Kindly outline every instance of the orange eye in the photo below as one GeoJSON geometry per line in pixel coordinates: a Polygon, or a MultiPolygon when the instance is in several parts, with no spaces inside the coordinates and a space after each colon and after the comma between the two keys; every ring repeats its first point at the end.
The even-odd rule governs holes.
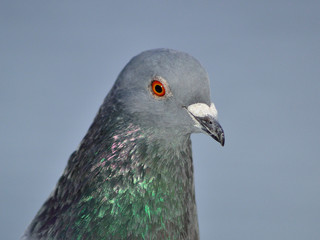
{"type": "Polygon", "coordinates": [[[163,85],[160,81],[154,80],[152,83],[152,90],[154,94],[161,97],[165,95],[165,89],[163,85]]]}

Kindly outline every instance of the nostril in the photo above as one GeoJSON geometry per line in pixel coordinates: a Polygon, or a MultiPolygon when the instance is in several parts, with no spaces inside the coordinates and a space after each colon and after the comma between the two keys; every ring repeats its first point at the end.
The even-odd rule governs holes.
{"type": "Polygon", "coordinates": [[[206,117],[203,119],[206,124],[213,124],[213,121],[208,117],[206,117]]]}

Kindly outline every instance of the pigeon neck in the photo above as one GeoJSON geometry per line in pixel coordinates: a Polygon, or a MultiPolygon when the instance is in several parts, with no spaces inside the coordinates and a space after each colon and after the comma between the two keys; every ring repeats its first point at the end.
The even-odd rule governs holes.
{"type": "Polygon", "coordinates": [[[71,235],[73,239],[198,239],[198,226],[196,209],[190,135],[169,139],[156,138],[154,132],[132,123],[114,114],[112,122],[102,116],[100,112],[94,122],[77,151],[71,155],[68,165],[55,190],[39,212],[29,229],[33,236],[45,239],[69,239],[71,235]],[[106,128],[105,124],[112,124],[106,128]]]}

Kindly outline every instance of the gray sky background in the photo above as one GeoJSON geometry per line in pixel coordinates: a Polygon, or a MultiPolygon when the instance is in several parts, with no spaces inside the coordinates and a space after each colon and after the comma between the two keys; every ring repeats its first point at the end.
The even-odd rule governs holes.
{"type": "Polygon", "coordinates": [[[201,134],[192,136],[197,199],[201,238],[221,240],[267,240],[300,239],[320,240],[320,12],[320,1],[196,1],[70,1],[20,1],[2,0],[0,4],[0,148],[1,152],[0,183],[0,238],[8,240],[18,239],[53,189],[67,162],[69,155],[74,151],[89,127],[99,107],[119,73],[131,57],[147,49],[165,47],[185,51],[196,57],[207,70],[211,79],[212,98],[219,112],[219,120],[226,133],[226,144],[224,148],[207,136],[201,134]]]}

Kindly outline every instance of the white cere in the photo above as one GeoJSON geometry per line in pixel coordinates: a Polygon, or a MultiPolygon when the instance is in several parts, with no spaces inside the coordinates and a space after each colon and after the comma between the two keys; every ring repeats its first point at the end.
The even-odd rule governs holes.
{"type": "Polygon", "coordinates": [[[214,103],[211,103],[210,108],[207,104],[201,103],[196,103],[191,105],[187,108],[190,113],[195,116],[198,117],[212,116],[213,118],[217,119],[217,116],[218,114],[215,106],[214,103]]]}

